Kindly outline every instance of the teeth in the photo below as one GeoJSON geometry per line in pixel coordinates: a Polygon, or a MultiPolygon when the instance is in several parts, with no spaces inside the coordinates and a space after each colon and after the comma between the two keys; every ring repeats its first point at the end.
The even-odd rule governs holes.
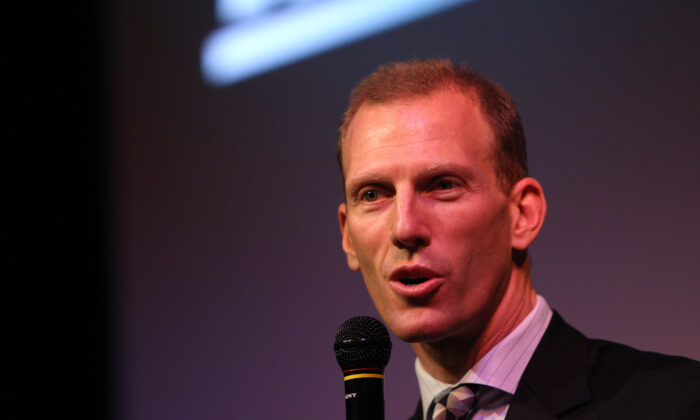
{"type": "Polygon", "coordinates": [[[405,278],[400,281],[405,285],[413,285],[420,284],[428,280],[428,278],[405,278]]]}

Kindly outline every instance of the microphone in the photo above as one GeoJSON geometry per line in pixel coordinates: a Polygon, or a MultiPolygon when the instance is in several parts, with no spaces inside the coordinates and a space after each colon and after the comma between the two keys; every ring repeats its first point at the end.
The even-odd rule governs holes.
{"type": "Polygon", "coordinates": [[[337,361],[343,371],[345,388],[346,414],[346,420],[384,420],[384,397],[383,393],[384,377],[384,369],[388,363],[392,346],[388,331],[380,321],[368,316],[358,316],[349,319],[340,326],[335,338],[334,349],[337,361]]]}

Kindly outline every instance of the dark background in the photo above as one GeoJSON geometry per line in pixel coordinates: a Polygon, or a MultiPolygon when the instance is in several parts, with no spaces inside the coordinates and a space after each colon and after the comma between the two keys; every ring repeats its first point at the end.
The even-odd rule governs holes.
{"type": "MultiPolygon", "coordinates": [[[[16,346],[8,396],[12,410],[33,410],[34,395],[49,395],[58,411],[112,419],[343,418],[342,378],[331,348],[336,328],[348,317],[360,314],[376,315],[358,274],[346,269],[335,211],[342,197],[334,153],[337,128],[351,87],[382,62],[419,57],[442,56],[468,62],[503,85],[518,103],[528,139],[531,172],[544,186],[549,206],[547,222],[532,250],[534,286],[563,317],[588,335],[619,341],[644,349],[700,358],[698,238],[700,129],[700,7],[696,1],[478,1],[223,89],[206,85],[199,71],[199,51],[204,37],[216,28],[213,1],[121,0],[92,5],[84,2],[63,20],[72,32],[48,39],[47,57],[19,50],[26,63],[51,65],[53,73],[34,65],[18,77],[18,138],[26,139],[21,154],[42,157],[32,164],[43,169],[14,195],[32,211],[17,211],[33,222],[18,244],[36,257],[18,263],[42,282],[19,281],[20,315],[43,306],[42,325],[26,315],[12,332],[20,343],[29,342],[40,357],[27,359],[23,345],[16,346]]],[[[395,339],[386,385],[387,420],[407,418],[418,398],[411,348],[395,339]]]]}

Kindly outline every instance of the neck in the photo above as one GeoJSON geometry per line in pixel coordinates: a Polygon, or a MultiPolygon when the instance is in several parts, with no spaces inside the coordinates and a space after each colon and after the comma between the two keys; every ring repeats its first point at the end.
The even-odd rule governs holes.
{"type": "Polygon", "coordinates": [[[536,300],[536,294],[531,284],[529,270],[529,259],[520,267],[513,267],[508,285],[500,302],[484,327],[478,332],[472,336],[451,338],[437,342],[421,342],[411,344],[424,369],[431,375],[442,382],[453,384],[458,382],[464,375],[471,368],[499,342],[518,326],[534,307],[536,300]]]}

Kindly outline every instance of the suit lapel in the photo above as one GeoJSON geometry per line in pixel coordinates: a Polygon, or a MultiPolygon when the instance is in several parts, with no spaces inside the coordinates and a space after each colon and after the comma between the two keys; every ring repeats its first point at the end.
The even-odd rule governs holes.
{"type": "Polygon", "coordinates": [[[419,399],[417,407],[414,413],[408,420],[423,420],[423,416],[422,403],[420,399],[419,399]]]}
{"type": "MultiPolygon", "coordinates": [[[[555,419],[569,410],[590,401],[587,368],[587,338],[565,322],[555,311],[550,323],[524,373],[506,415],[506,420],[536,420],[555,419]]],[[[420,399],[415,412],[408,420],[422,420],[422,407],[420,399]]]]}
{"type": "Polygon", "coordinates": [[[590,400],[587,371],[587,339],[579,332],[567,324],[555,311],[547,329],[523,375],[506,416],[508,420],[552,419],[563,414],[567,411],[590,400]]]}

